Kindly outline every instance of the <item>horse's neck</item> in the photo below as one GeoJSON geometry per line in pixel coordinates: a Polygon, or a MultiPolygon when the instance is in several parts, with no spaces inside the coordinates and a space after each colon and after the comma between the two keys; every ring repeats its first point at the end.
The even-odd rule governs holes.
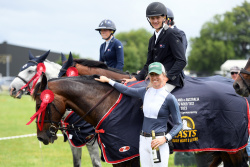
{"type": "Polygon", "coordinates": [[[45,73],[47,77],[48,80],[53,78],[57,78],[61,68],[61,65],[57,64],[53,62],[47,61],[44,62],[46,68],[46,72],[45,73]]]}
{"type": "MultiPolygon", "coordinates": [[[[100,101],[106,94],[106,93],[110,91],[110,89],[104,88],[99,85],[91,84],[86,85],[74,83],[70,83],[72,87],[65,92],[67,92],[66,97],[67,95],[66,107],[72,108],[76,113],[82,117],[92,108],[94,108],[84,119],[88,122],[94,126],[96,126],[99,121],[114,104],[119,96],[119,92],[114,90],[114,91],[101,101],[100,101]],[[74,88],[79,88],[77,89],[74,88]],[[94,106],[98,105],[95,107],[94,106]]],[[[58,89],[60,89],[59,86],[58,89]]]]}

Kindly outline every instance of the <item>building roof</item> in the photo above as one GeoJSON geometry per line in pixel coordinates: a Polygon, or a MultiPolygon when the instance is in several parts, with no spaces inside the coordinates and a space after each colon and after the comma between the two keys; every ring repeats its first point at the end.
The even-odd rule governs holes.
{"type": "Polygon", "coordinates": [[[220,68],[222,72],[223,71],[226,72],[230,71],[230,68],[234,66],[238,66],[240,69],[245,67],[246,63],[247,65],[248,60],[228,60],[226,61],[222,64],[220,68]]]}

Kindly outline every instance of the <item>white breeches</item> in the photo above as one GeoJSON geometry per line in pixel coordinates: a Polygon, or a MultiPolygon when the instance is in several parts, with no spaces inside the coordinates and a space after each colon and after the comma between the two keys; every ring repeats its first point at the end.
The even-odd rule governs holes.
{"type": "MultiPolygon", "coordinates": [[[[152,137],[145,137],[140,135],[140,143],[139,147],[140,157],[141,167],[168,167],[169,153],[169,147],[168,143],[164,143],[163,145],[159,146],[160,154],[161,158],[161,162],[159,163],[154,163],[153,161],[152,150],[151,145],[152,137]]],[[[159,137],[163,137],[161,136],[158,136],[155,138],[159,137]]]]}

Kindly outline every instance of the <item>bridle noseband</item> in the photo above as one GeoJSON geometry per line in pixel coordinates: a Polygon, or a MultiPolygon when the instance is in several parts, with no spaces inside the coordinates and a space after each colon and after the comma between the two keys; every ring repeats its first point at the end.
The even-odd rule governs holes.
{"type": "Polygon", "coordinates": [[[243,82],[247,88],[250,93],[250,87],[247,83],[247,82],[243,76],[242,77],[241,73],[245,74],[250,75],[250,72],[249,72],[246,70],[242,68],[240,71],[239,75],[243,81],[243,82]]]}

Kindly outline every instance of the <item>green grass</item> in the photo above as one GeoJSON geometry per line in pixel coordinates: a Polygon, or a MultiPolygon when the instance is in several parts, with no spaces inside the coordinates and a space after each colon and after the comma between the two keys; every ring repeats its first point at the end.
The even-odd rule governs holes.
{"type": "MultiPolygon", "coordinates": [[[[36,136],[29,137],[14,139],[4,140],[0,140],[0,167],[30,167],[37,166],[35,167],[53,166],[59,166],[66,167],[73,166],[72,154],[68,143],[63,142],[63,137],[58,137],[54,144],[44,145],[37,140],[36,136]]],[[[30,119],[30,118],[35,112],[35,103],[30,96],[23,96],[22,99],[15,99],[11,97],[6,93],[4,94],[0,94],[0,138],[5,137],[16,136],[21,135],[32,134],[36,133],[36,126],[34,122],[29,125],[25,125],[30,119]]],[[[87,167],[91,167],[92,165],[88,152],[86,147],[83,147],[82,158],[82,166],[87,167]]],[[[169,167],[174,167],[174,156],[172,153],[169,160],[169,167]]],[[[113,165],[102,162],[102,167],[110,167],[113,165]]]]}

